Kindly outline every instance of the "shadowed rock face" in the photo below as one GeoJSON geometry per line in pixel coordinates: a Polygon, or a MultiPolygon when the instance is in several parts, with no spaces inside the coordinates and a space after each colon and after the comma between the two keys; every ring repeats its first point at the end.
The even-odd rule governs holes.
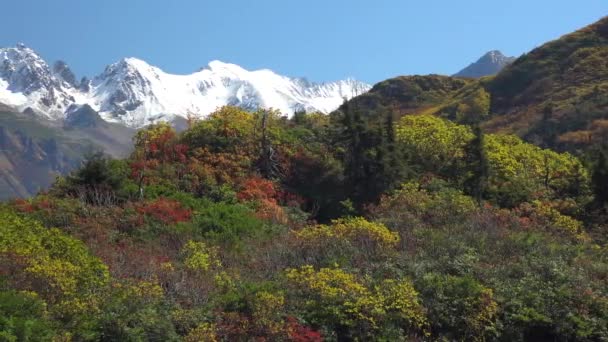
{"type": "Polygon", "coordinates": [[[78,83],[74,74],[65,62],[60,60],[60,61],[55,62],[53,66],[53,71],[58,77],[66,82],[73,87],[78,87],[78,83]]]}
{"type": "Polygon", "coordinates": [[[495,50],[487,53],[474,63],[471,64],[462,70],[452,76],[459,77],[477,78],[496,74],[517,58],[504,56],[500,51],[495,50]]]}
{"type": "Polygon", "coordinates": [[[71,147],[64,146],[54,137],[37,138],[28,135],[20,130],[9,129],[5,123],[0,129],[0,200],[17,197],[26,197],[48,187],[58,175],[67,173],[78,166],[87,147],[83,145],[73,151],[71,147]]]}
{"type": "Polygon", "coordinates": [[[21,113],[9,106],[0,103],[0,200],[18,197],[28,197],[49,187],[55,180],[57,176],[67,174],[79,166],[86,155],[92,152],[101,150],[114,157],[125,157],[131,149],[131,140],[134,130],[115,124],[108,123],[102,120],[98,113],[89,106],[71,106],[67,117],[63,124],[43,119],[30,109],[21,113]]]}
{"type": "Polygon", "coordinates": [[[64,125],[66,127],[75,128],[96,127],[105,123],[99,115],[93,108],[86,104],[81,106],[73,105],[68,108],[68,113],[65,120],[64,125]]]}

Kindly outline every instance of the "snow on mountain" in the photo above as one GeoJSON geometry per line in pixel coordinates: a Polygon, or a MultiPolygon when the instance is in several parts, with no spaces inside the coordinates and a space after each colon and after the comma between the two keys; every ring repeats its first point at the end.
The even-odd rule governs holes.
{"type": "Polygon", "coordinates": [[[51,119],[59,119],[63,117],[66,108],[77,100],[78,95],[74,92],[71,85],[62,79],[57,77],[50,69],[47,63],[31,49],[19,43],[16,47],[0,49],[0,101],[6,104],[19,107],[30,107],[51,119]]]}
{"type": "Polygon", "coordinates": [[[0,101],[21,108],[30,107],[52,119],[65,119],[69,105],[86,103],[99,112],[103,120],[122,123],[131,127],[139,127],[162,120],[170,121],[177,116],[185,117],[189,115],[202,117],[225,105],[240,106],[247,109],[272,108],[289,115],[298,110],[330,112],[336,109],[345,98],[349,99],[370,89],[370,85],[350,79],[328,83],[314,83],[301,78],[292,78],[279,75],[269,70],[248,71],[237,65],[216,61],[210,62],[207,67],[188,75],[176,75],[167,73],[158,68],[136,58],[127,58],[106,67],[102,73],[89,81],[84,78],[79,84],[66,64],[58,61],[52,68],[30,48],[20,45],[15,48],[0,49],[0,101]]]}

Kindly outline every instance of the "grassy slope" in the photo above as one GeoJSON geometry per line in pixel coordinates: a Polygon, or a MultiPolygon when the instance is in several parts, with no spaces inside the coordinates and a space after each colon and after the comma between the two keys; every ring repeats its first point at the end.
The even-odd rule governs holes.
{"type": "Polygon", "coordinates": [[[351,100],[352,105],[363,111],[373,111],[383,107],[395,110],[400,116],[425,111],[433,111],[439,106],[447,101],[466,86],[475,81],[438,75],[417,76],[402,76],[386,80],[374,85],[370,91],[351,100]]]}
{"type": "Polygon", "coordinates": [[[497,115],[485,125],[492,131],[505,131],[515,133],[541,145],[554,146],[559,145],[562,136],[568,132],[591,129],[594,120],[608,118],[608,16],[596,23],[543,45],[518,59],[485,85],[492,95],[492,112],[497,115]]]}

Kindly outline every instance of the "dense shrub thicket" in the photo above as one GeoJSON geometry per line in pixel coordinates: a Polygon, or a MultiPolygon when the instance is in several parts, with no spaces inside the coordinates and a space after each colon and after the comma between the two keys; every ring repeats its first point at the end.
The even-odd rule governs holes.
{"type": "MultiPolygon", "coordinates": [[[[599,152],[584,164],[574,155],[542,149],[513,136],[483,134],[481,130],[428,115],[406,116],[397,121],[394,112],[381,108],[369,114],[347,104],[331,116],[298,113],[290,120],[271,111],[248,112],[226,106],[179,134],[167,124],[156,124],[140,131],[134,139],[135,151],[125,160],[112,160],[94,154],[74,173],[58,180],[51,190],[26,200],[14,200],[0,206],[0,341],[225,341],[476,340],[532,341],[545,340],[608,340],[608,248],[606,242],[606,152],[599,152]]],[[[473,99],[460,113],[488,110],[485,94],[473,90],[473,99]]]]}

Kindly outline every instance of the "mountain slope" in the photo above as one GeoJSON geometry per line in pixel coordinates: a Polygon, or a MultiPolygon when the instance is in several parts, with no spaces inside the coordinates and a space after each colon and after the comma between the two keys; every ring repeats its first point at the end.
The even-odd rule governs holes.
{"type": "MultiPolygon", "coordinates": [[[[35,116],[31,113],[20,113],[8,106],[0,104],[0,200],[17,197],[27,197],[34,194],[40,190],[45,189],[54,181],[56,176],[67,173],[79,166],[84,156],[90,152],[101,150],[116,157],[123,157],[129,152],[133,130],[125,127],[105,122],[94,112],[86,112],[72,107],[71,121],[66,121],[62,126],[54,121],[46,120],[35,116]],[[86,122],[83,116],[97,115],[98,121],[93,119],[94,124],[80,125],[82,121],[86,122]]],[[[89,116],[88,122],[92,122],[89,116]]]]}
{"type": "Polygon", "coordinates": [[[32,50],[22,45],[16,47],[0,49],[0,101],[17,107],[21,110],[29,107],[44,117],[54,120],[65,120],[69,106],[87,104],[101,115],[104,120],[118,123],[137,128],[161,120],[171,121],[189,116],[202,117],[225,105],[241,106],[247,109],[274,108],[285,114],[291,114],[296,111],[318,111],[327,113],[337,108],[344,100],[366,92],[371,86],[351,79],[327,83],[314,83],[301,78],[291,78],[279,75],[269,70],[248,71],[236,65],[217,61],[210,62],[208,66],[190,75],[176,75],[167,73],[136,58],[126,58],[105,68],[104,72],[90,80],[83,79],[80,83],[64,62],[57,62],[52,68],[32,50]]]}

